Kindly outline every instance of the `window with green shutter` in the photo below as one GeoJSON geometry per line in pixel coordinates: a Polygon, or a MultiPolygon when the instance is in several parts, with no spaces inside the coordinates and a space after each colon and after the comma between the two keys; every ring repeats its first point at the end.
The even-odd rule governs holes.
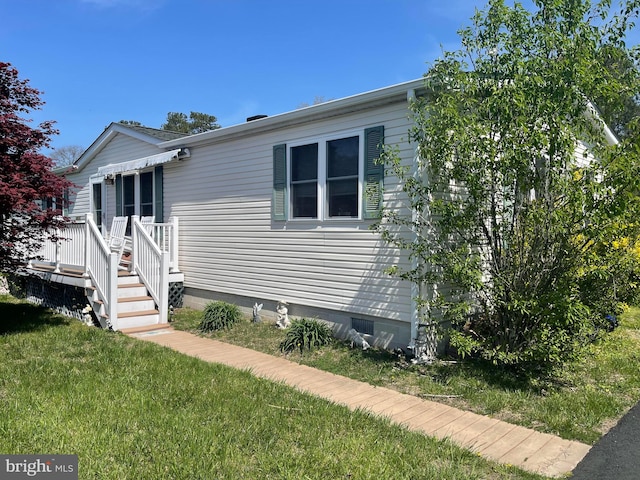
{"type": "Polygon", "coordinates": [[[381,211],[384,168],[378,163],[384,139],[384,126],[379,126],[363,130],[346,132],[342,135],[334,135],[273,146],[273,179],[272,218],[277,221],[292,220],[313,220],[368,219],[379,218],[381,211]]]}

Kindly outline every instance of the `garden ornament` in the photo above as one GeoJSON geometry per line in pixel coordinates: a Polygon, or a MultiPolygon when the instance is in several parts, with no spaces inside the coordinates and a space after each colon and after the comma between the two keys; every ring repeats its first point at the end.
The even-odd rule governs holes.
{"type": "Polygon", "coordinates": [[[258,323],[263,322],[261,318],[260,313],[259,313],[263,306],[263,304],[259,304],[256,302],[253,307],[253,321],[254,323],[258,323]]]}
{"type": "Polygon", "coordinates": [[[84,323],[88,326],[94,326],[93,318],[91,314],[93,310],[91,306],[88,303],[83,309],[81,312],[83,315],[83,319],[84,323]]]}
{"type": "Polygon", "coordinates": [[[366,339],[358,332],[352,328],[348,332],[348,337],[351,342],[351,347],[357,346],[362,348],[362,350],[367,350],[370,346],[366,339]]]}
{"type": "Polygon", "coordinates": [[[277,316],[276,325],[278,328],[285,329],[289,327],[291,323],[288,317],[288,306],[287,308],[288,303],[282,300],[278,302],[276,309],[277,316]]]}

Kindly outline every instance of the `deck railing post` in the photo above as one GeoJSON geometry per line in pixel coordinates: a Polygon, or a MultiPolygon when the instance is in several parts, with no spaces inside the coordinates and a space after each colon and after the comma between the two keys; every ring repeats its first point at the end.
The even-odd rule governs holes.
{"type": "Polygon", "coordinates": [[[93,219],[92,213],[87,213],[85,217],[85,222],[84,227],[85,231],[84,254],[84,261],[83,259],[84,267],[84,275],[87,276],[89,275],[90,253],[90,247],[91,237],[90,224],[93,219]]]}
{"type": "Polygon", "coordinates": [[[59,228],[56,228],[56,229],[55,256],[54,261],[55,264],[54,273],[60,273],[61,269],[60,270],[61,262],[61,243],[60,238],[61,232],[59,228]]]}
{"type": "Polygon", "coordinates": [[[179,270],[178,260],[178,256],[179,248],[178,250],[179,227],[179,217],[171,217],[170,220],[172,224],[171,232],[170,253],[170,259],[172,266],[173,271],[178,272],[179,270]]]}

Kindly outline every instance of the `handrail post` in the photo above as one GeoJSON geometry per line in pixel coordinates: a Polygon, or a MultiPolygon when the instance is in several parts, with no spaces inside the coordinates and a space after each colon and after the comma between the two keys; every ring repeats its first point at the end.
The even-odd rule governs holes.
{"type": "Polygon", "coordinates": [[[159,299],[159,303],[158,307],[159,313],[159,323],[168,323],[168,314],[169,284],[169,252],[162,252],[160,259],[160,291],[158,295],[159,299]]]}
{"type": "Polygon", "coordinates": [[[179,222],[179,217],[171,217],[171,222],[172,226],[171,231],[170,256],[170,258],[173,267],[173,271],[179,272],[178,258],[178,254],[179,222]]]}
{"type": "Polygon", "coordinates": [[[129,267],[129,272],[136,272],[136,266],[138,261],[139,245],[138,231],[139,227],[139,215],[131,215],[131,235],[132,247],[130,260],[129,267]]]}
{"type": "Polygon", "coordinates": [[[118,330],[117,306],[118,304],[117,298],[118,266],[118,255],[113,252],[109,254],[108,261],[108,276],[109,290],[108,295],[109,299],[108,314],[112,330],[118,330]]]}

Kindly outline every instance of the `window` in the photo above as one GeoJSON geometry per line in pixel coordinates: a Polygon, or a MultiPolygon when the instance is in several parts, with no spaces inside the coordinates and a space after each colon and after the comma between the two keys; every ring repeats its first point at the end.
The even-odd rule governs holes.
{"type": "Polygon", "coordinates": [[[41,210],[51,210],[55,211],[55,214],[60,215],[67,216],[69,212],[69,201],[70,193],[68,188],[65,188],[63,191],[62,197],[43,197],[35,202],[41,210]]]}
{"type": "Polygon", "coordinates": [[[338,217],[358,217],[359,160],[359,148],[360,142],[359,135],[347,138],[327,141],[291,147],[290,153],[291,191],[290,202],[292,218],[304,218],[315,219],[319,217],[331,218],[338,217]],[[319,199],[325,202],[319,205],[319,199]],[[324,215],[319,215],[320,210],[324,215]]]}
{"type": "Polygon", "coordinates": [[[91,183],[92,191],[92,200],[93,212],[96,224],[100,229],[102,227],[103,213],[103,192],[102,183],[91,183]]]}
{"type": "Polygon", "coordinates": [[[153,206],[154,202],[153,187],[153,172],[140,173],[140,216],[153,216],[153,206]]]}
{"type": "Polygon", "coordinates": [[[327,142],[327,197],[329,217],[358,217],[359,157],[359,136],[327,142]]]}
{"type": "Polygon", "coordinates": [[[317,218],[318,178],[318,143],[294,147],[291,150],[291,196],[292,214],[293,218],[317,218]]]}
{"type": "Polygon", "coordinates": [[[365,129],[362,133],[355,132],[342,136],[320,139],[313,142],[274,145],[273,152],[274,169],[273,174],[273,182],[272,215],[274,220],[303,219],[378,218],[380,213],[383,172],[382,166],[377,164],[383,139],[383,126],[365,129]]]}

